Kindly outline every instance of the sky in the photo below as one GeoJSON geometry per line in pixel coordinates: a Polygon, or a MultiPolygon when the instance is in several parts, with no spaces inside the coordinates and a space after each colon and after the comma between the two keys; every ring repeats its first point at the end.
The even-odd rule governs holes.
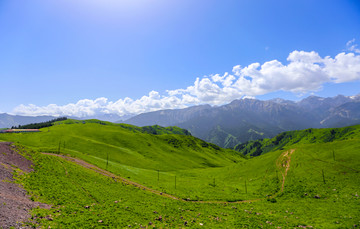
{"type": "Polygon", "coordinates": [[[112,113],[122,116],[163,109],[182,108],[199,104],[222,105],[241,98],[255,98],[265,100],[275,98],[299,100],[310,95],[330,97],[340,94],[348,96],[360,94],[360,2],[356,0],[281,0],[277,1],[261,0],[66,0],[49,1],[45,0],[19,1],[0,0],[0,112],[22,115],[44,115],[84,117],[112,113]]]}

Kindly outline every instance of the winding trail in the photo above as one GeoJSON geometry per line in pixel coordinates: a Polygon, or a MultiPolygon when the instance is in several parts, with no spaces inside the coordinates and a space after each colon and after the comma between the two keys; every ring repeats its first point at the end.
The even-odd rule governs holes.
{"type": "MultiPolygon", "coordinates": [[[[110,177],[117,182],[121,182],[128,185],[133,185],[133,186],[148,192],[171,199],[187,202],[205,203],[210,204],[215,204],[238,203],[245,203],[261,201],[267,198],[261,198],[249,200],[235,201],[217,201],[207,200],[203,201],[193,200],[189,200],[183,199],[179,197],[165,193],[159,191],[145,186],[138,183],[125,178],[121,177],[106,170],[100,168],[94,165],[77,158],[72,157],[65,155],[56,154],[50,153],[44,153],[42,154],[47,155],[59,157],[71,162],[75,163],[83,167],[94,171],[100,174],[105,176],[110,177]]],[[[282,175],[282,181],[281,190],[268,198],[273,198],[275,197],[284,190],[284,186],[288,170],[290,169],[291,155],[296,150],[292,149],[290,151],[286,151],[280,155],[276,162],[277,168],[281,171],[282,175]]]]}
{"type": "Polygon", "coordinates": [[[282,175],[282,183],[280,192],[283,192],[286,178],[288,172],[290,168],[291,156],[295,151],[295,149],[291,149],[290,151],[286,151],[280,155],[280,156],[277,160],[277,166],[280,171],[281,171],[282,175]]]}

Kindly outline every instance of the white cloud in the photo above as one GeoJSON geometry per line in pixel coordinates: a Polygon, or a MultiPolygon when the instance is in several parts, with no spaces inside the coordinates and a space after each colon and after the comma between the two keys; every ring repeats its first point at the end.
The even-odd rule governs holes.
{"type": "Polygon", "coordinates": [[[243,99],[256,99],[256,97],[252,96],[244,96],[243,99]]]}
{"type": "Polygon", "coordinates": [[[168,90],[162,94],[153,90],[147,95],[135,100],[127,97],[114,102],[102,97],[94,100],[86,99],[81,100],[76,103],[71,103],[63,106],[52,104],[45,106],[37,106],[32,104],[19,106],[14,109],[13,113],[24,115],[49,115],[86,117],[96,115],[114,113],[121,115],[136,114],[164,109],[184,108],[191,105],[204,104],[219,105],[230,102],[235,99],[244,98],[253,98],[256,96],[277,91],[286,91],[300,94],[317,91],[321,88],[325,82],[340,83],[360,80],[360,56],[355,44],[355,40],[350,40],[347,45],[352,52],[346,53],[340,53],[333,58],[328,56],[323,58],[316,52],[296,51],[291,52],[287,59],[288,63],[284,64],[277,60],[272,60],[262,64],[258,63],[253,63],[247,66],[243,67],[239,65],[234,66],[231,73],[217,74],[196,78],[194,84],[187,87],[173,90],[168,90]]]}
{"type": "Polygon", "coordinates": [[[348,51],[354,52],[359,54],[360,53],[360,49],[356,47],[358,47],[358,44],[355,44],[355,38],[353,38],[353,39],[347,42],[346,45],[348,51]]]}
{"type": "Polygon", "coordinates": [[[360,55],[357,55],[353,53],[340,53],[333,59],[327,56],[324,60],[325,67],[324,70],[329,77],[331,77],[332,81],[337,83],[348,82],[352,81],[359,80],[360,70],[360,55]]]}

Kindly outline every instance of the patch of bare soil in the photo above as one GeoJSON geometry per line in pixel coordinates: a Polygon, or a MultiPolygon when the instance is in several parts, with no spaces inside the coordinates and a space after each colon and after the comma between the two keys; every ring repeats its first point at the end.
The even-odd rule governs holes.
{"type": "Polygon", "coordinates": [[[285,191],[284,190],[285,181],[288,171],[290,168],[291,156],[295,151],[295,149],[291,149],[290,151],[287,151],[281,154],[282,155],[278,158],[277,165],[280,170],[282,174],[283,179],[282,180],[281,192],[285,191]]]}
{"type": "Polygon", "coordinates": [[[50,208],[50,206],[45,204],[40,203],[31,201],[23,188],[18,184],[14,183],[13,172],[15,169],[19,169],[22,171],[27,173],[32,171],[31,165],[32,163],[20,154],[16,152],[15,147],[10,144],[12,143],[4,142],[0,142],[0,228],[8,228],[12,227],[19,228],[25,228],[22,223],[28,220],[31,216],[28,212],[33,208],[39,207],[44,208],[50,208]]]}

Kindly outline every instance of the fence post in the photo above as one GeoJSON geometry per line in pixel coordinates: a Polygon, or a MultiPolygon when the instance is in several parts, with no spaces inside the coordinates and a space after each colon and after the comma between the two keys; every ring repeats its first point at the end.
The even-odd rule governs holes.
{"type": "Polygon", "coordinates": [[[106,170],[108,169],[108,160],[109,156],[107,151],[107,157],[106,170]]]}

